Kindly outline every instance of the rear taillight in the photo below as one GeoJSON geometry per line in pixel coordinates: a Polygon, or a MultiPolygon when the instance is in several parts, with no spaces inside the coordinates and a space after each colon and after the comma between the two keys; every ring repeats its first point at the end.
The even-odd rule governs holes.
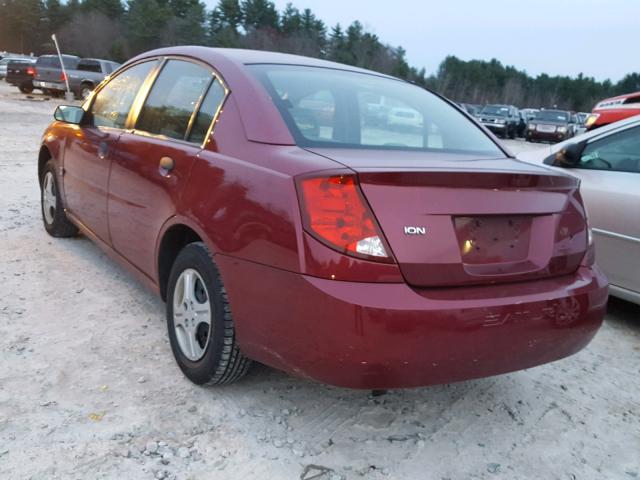
{"type": "Polygon", "coordinates": [[[26,74],[31,76],[35,76],[36,72],[35,68],[31,67],[27,67],[26,72],[26,74]]]}
{"type": "Polygon", "coordinates": [[[61,73],[60,77],[60,81],[63,82],[65,82],[67,77],[65,73],[61,73]]]}
{"type": "Polygon", "coordinates": [[[389,262],[393,261],[381,231],[369,207],[360,190],[356,176],[349,174],[298,179],[298,189],[304,226],[307,232],[326,245],[342,253],[371,260],[389,262]]]}

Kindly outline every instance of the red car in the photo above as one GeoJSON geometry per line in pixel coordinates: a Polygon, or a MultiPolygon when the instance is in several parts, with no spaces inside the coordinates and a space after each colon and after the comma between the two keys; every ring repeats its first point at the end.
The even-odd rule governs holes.
{"type": "Polygon", "coordinates": [[[44,225],[51,236],[66,237],[82,231],[166,300],[168,331],[173,352],[183,373],[196,384],[221,384],[240,378],[253,359],[299,376],[341,386],[372,389],[419,386],[493,375],[534,366],[573,354],[589,343],[601,324],[607,299],[607,281],[594,262],[588,227],[577,181],[564,174],[515,160],[492,135],[451,102],[411,84],[373,72],[319,60],[276,53],[194,47],[155,50],[132,59],[98,87],[82,107],[60,107],[44,135],[38,163],[44,225]],[[416,112],[422,122],[422,129],[366,122],[367,101],[416,112]]]}
{"type": "Polygon", "coordinates": [[[627,94],[603,100],[596,105],[587,119],[585,123],[587,130],[591,130],[640,114],[640,91],[635,93],[627,94]]]}

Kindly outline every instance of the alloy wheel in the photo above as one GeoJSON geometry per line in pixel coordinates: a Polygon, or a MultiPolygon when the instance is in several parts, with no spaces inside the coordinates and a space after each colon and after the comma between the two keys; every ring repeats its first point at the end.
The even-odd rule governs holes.
{"type": "Polygon", "coordinates": [[[57,195],[54,176],[52,172],[48,171],[44,177],[42,191],[42,207],[46,223],[49,225],[53,224],[55,216],[57,203],[57,195]]]}
{"type": "Polygon", "coordinates": [[[203,357],[210,341],[212,320],[211,315],[211,304],[204,280],[196,270],[191,268],[183,270],[176,283],[173,295],[173,322],[176,336],[181,352],[191,361],[198,361],[203,357]]]}

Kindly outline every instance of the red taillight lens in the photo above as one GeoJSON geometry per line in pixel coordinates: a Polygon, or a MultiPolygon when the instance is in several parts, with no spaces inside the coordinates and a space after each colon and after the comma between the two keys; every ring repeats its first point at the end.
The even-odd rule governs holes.
{"type": "Polygon", "coordinates": [[[63,82],[67,81],[66,80],[66,77],[65,73],[61,73],[60,77],[60,81],[63,82]]]}
{"type": "Polygon", "coordinates": [[[26,71],[27,75],[34,76],[35,76],[36,70],[35,72],[35,68],[31,67],[27,67],[26,71]]]}
{"type": "Polygon", "coordinates": [[[386,245],[382,234],[369,207],[361,193],[355,175],[331,175],[333,176],[300,179],[298,183],[304,225],[306,230],[318,240],[342,253],[377,261],[392,262],[390,251],[386,245]]]}

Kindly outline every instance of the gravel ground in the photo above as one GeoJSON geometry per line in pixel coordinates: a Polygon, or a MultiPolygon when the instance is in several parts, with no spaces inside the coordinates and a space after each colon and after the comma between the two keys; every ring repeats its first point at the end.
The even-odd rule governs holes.
{"type": "MultiPolygon", "coordinates": [[[[145,290],[87,239],[56,240],[47,236],[41,225],[36,170],[38,142],[57,102],[36,95],[30,100],[0,82],[0,346],[0,479],[23,479],[308,479],[629,479],[640,478],[640,308],[620,301],[612,301],[605,325],[588,348],[568,359],[522,372],[456,384],[391,392],[375,398],[366,392],[334,388],[291,377],[258,365],[241,383],[218,389],[196,387],[185,379],[173,361],[166,333],[163,302],[145,290]]],[[[536,147],[520,142],[508,142],[513,150],[536,147]]]]}

